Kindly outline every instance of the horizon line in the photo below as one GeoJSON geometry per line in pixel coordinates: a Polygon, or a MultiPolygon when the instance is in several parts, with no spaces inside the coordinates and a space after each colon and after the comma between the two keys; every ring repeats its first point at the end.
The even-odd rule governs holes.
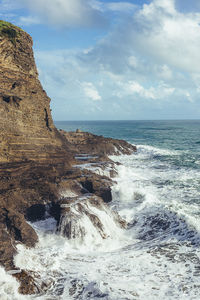
{"type": "Polygon", "coordinates": [[[127,121],[125,122],[130,121],[200,121],[200,117],[199,119],[117,119],[117,120],[115,119],[111,120],[113,119],[108,119],[104,120],[100,119],[101,120],[95,119],[97,120],[85,120],[87,119],[83,120],[84,119],[76,120],[55,120],[53,119],[54,122],[112,122],[127,121]]]}

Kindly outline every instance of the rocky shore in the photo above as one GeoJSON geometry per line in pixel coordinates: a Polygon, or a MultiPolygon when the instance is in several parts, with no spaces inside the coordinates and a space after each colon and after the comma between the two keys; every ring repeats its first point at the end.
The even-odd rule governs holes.
{"type": "MultiPolygon", "coordinates": [[[[20,270],[16,268],[13,257],[16,253],[16,244],[21,243],[29,247],[34,247],[38,240],[37,234],[30,224],[35,221],[42,220],[53,216],[57,222],[57,232],[69,239],[76,237],[83,238],[84,230],[80,225],[80,220],[85,214],[98,230],[102,239],[107,238],[101,219],[92,211],[96,209],[106,211],[111,209],[107,204],[112,200],[111,189],[115,175],[114,164],[110,159],[108,155],[132,154],[137,148],[122,140],[106,138],[77,130],[77,132],[66,132],[55,128],[52,118],[49,104],[50,100],[40,84],[32,50],[32,40],[30,36],[19,28],[9,23],[0,21],[0,124],[1,128],[0,139],[0,264],[21,282],[20,292],[26,294],[34,294],[45,290],[45,284],[38,286],[34,279],[34,274],[26,270],[20,270]]],[[[125,223],[114,213],[110,212],[118,225],[124,227],[125,223]]]]}

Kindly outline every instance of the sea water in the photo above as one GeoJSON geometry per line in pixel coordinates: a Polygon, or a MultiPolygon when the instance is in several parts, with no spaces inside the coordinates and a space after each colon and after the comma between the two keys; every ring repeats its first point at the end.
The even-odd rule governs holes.
{"type": "MultiPolygon", "coordinates": [[[[124,155],[110,157],[121,164],[116,167],[118,172],[112,191],[113,201],[109,206],[127,221],[128,227],[124,229],[117,227],[110,216],[103,211],[95,212],[105,222],[108,239],[101,239],[89,222],[84,221],[87,228],[88,234],[82,243],[77,244],[56,233],[56,223],[52,218],[32,224],[39,236],[39,242],[35,248],[30,249],[18,244],[18,253],[15,258],[15,262],[18,267],[32,271],[38,275],[38,280],[45,281],[49,288],[42,295],[38,295],[36,299],[47,300],[60,299],[96,299],[119,300],[131,299],[150,300],[164,299],[200,300],[200,121],[127,121],[93,122],[56,122],[57,127],[68,131],[78,129],[109,137],[124,139],[137,146],[138,152],[128,156],[124,155]]],[[[35,299],[33,296],[22,296],[17,293],[18,283],[1,268],[0,273],[0,299],[35,299]]]]}

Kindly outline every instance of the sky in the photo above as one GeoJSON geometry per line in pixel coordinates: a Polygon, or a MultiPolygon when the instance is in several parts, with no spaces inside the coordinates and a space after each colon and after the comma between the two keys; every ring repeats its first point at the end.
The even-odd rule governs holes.
{"type": "Polygon", "coordinates": [[[0,19],[11,22],[21,27],[32,36],[34,43],[34,52],[40,79],[51,100],[52,113],[54,120],[127,120],[200,119],[200,0],[194,0],[36,0],[0,0],[0,19]]]}

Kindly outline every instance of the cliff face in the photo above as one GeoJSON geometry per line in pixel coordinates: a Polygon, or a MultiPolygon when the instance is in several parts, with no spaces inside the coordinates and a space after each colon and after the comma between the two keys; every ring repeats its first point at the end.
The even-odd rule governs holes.
{"type": "Polygon", "coordinates": [[[57,163],[61,160],[66,162],[68,161],[67,146],[66,142],[58,132],[53,123],[49,106],[50,100],[40,83],[34,59],[32,48],[32,40],[29,35],[19,28],[6,22],[0,21],[0,124],[1,128],[0,137],[0,162],[7,162],[32,160],[42,162],[48,161],[49,162],[57,163]]]}
{"type": "Polygon", "coordinates": [[[56,187],[56,178],[60,176],[70,167],[73,157],[70,152],[69,145],[66,139],[58,132],[53,123],[49,106],[50,100],[40,83],[34,59],[32,48],[32,40],[30,36],[18,27],[4,21],[0,21],[0,128],[1,126],[0,135],[0,264],[4,265],[7,269],[13,268],[13,256],[16,251],[13,242],[17,241],[25,244],[28,246],[33,246],[37,240],[37,235],[31,226],[27,223],[25,218],[27,209],[33,205],[53,202],[58,198],[56,187]]]}

